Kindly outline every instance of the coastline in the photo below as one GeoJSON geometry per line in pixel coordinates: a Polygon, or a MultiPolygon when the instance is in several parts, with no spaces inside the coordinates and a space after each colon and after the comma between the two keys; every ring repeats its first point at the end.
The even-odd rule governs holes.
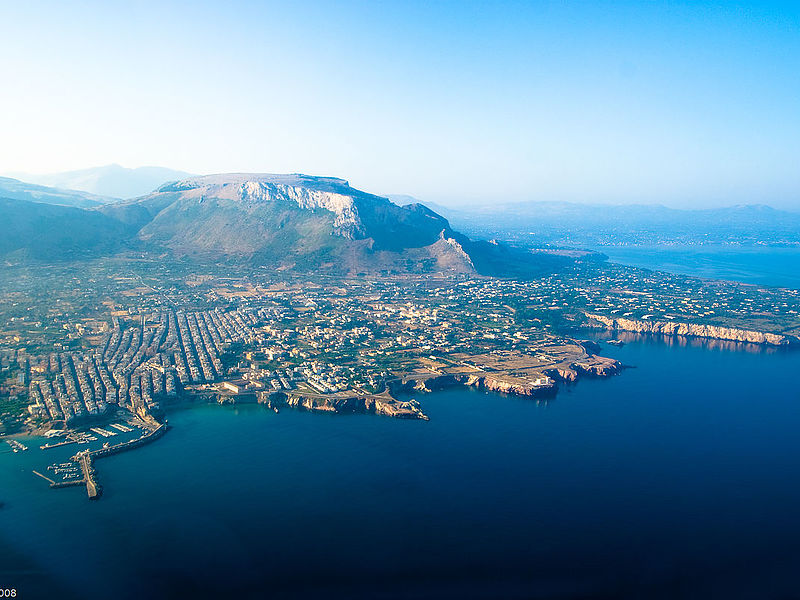
{"type": "MultiPolygon", "coordinates": [[[[341,414],[370,414],[395,418],[429,420],[418,401],[398,399],[395,395],[417,392],[427,393],[448,388],[469,387],[502,394],[539,399],[556,397],[560,383],[573,384],[583,377],[602,378],[618,374],[626,367],[618,360],[596,354],[601,348],[589,340],[572,339],[569,343],[581,349],[581,354],[571,356],[567,360],[541,369],[542,380],[527,380],[501,370],[491,373],[474,367],[468,372],[448,372],[425,370],[396,376],[388,380],[384,392],[370,393],[353,390],[332,394],[317,394],[295,389],[275,392],[259,392],[254,395],[224,395],[215,390],[185,390],[163,405],[165,413],[172,410],[190,408],[198,404],[261,404],[274,410],[285,407],[313,412],[323,412],[341,414]]],[[[35,430],[18,432],[4,436],[0,439],[41,437],[47,428],[41,427],[35,430]]],[[[122,409],[117,409],[92,425],[97,425],[119,418],[122,409]]]]}

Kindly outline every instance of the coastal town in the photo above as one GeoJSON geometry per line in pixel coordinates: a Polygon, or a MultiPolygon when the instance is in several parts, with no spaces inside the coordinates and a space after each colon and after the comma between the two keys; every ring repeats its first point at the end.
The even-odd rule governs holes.
{"type": "MultiPolygon", "coordinates": [[[[276,412],[284,408],[340,413],[369,413],[400,418],[426,419],[423,393],[440,387],[460,385],[545,400],[557,393],[558,387],[584,376],[609,376],[623,369],[616,360],[602,356],[600,347],[580,333],[583,328],[676,333],[777,345],[796,343],[800,299],[795,291],[711,282],[608,265],[601,269],[582,269],[529,281],[461,276],[405,276],[370,278],[333,278],[258,273],[239,278],[221,268],[200,275],[172,264],[168,278],[158,265],[134,265],[129,274],[103,277],[103,265],[94,264],[90,282],[63,267],[51,280],[53,301],[41,315],[35,289],[22,289],[0,303],[8,318],[0,337],[0,394],[2,434],[38,434],[56,438],[41,447],[75,444],[93,448],[74,455],[73,467],[49,465],[69,473],[69,481],[90,485],[91,460],[157,439],[165,432],[168,407],[197,401],[225,404],[259,403],[276,412]],[[706,329],[664,330],[664,323],[686,324],[706,329]],[[127,427],[138,435],[117,437],[127,427]]],[[[65,481],[44,477],[60,488],[65,481]]]]}
{"type": "MultiPolygon", "coordinates": [[[[24,288],[0,298],[5,326],[0,333],[0,368],[4,428],[32,429],[50,421],[71,425],[122,408],[134,415],[159,417],[167,403],[188,393],[206,396],[254,398],[268,403],[270,395],[330,411],[329,398],[357,396],[378,412],[397,410],[386,407],[389,389],[410,378],[495,373],[510,385],[542,392],[555,386],[559,369],[566,372],[584,357],[571,332],[585,326],[628,329],[630,323],[670,323],[768,333],[780,342],[792,343],[800,330],[800,297],[796,291],[708,281],[612,265],[569,271],[529,281],[492,278],[413,276],[370,278],[313,278],[254,272],[239,278],[221,268],[199,275],[181,266],[133,265],[130,273],[103,277],[109,265],[93,264],[86,279],[65,267],[51,278],[30,279],[30,284],[48,285],[53,301],[45,306],[36,301],[42,288],[24,288]],[[507,364],[522,365],[531,372],[521,374],[507,364]]],[[[408,416],[422,416],[422,411],[409,409],[408,416]]]]}
{"type": "Polygon", "coordinates": [[[579,372],[602,374],[615,371],[614,362],[595,356],[589,345],[530,326],[519,327],[508,308],[485,312],[484,306],[493,298],[492,282],[434,280],[400,281],[343,281],[330,288],[308,282],[271,289],[242,283],[209,285],[206,293],[221,299],[235,297],[226,308],[198,311],[115,311],[108,323],[87,323],[83,331],[94,329],[80,349],[34,355],[20,350],[4,350],[5,365],[16,373],[18,392],[27,396],[25,427],[34,428],[53,422],[69,427],[122,409],[140,417],[160,418],[167,403],[188,396],[231,402],[257,401],[273,405],[287,403],[314,410],[375,412],[399,417],[426,418],[416,402],[397,400],[391,392],[451,379],[532,396],[552,392],[558,379],[574,380],[579,372]],[[466,297],[476,303],[472,310],[464,306],[466,297]]]}

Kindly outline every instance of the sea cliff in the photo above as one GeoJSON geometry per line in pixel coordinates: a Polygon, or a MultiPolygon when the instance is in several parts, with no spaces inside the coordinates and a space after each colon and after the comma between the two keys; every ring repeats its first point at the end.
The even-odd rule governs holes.
{"type": "Polygon", "coordinates": [[[402,401],[393,397],[387,392],[380,394],[328,396],[305,394],[298,392],[274,392],[262,395],[260,402],[264,403],[273,408],[285,406],[316,412],[347,413],[369,413],[400,418],[428,420],[428,418],[421,410],[418,402],[414,400],[402,401]]]}
{"type": "Polygon", "coordinates": [[[414,391],[429,392],[439,389],[457,386],[468,386],[490,391],[523,396],[546,396],[555,392],[555,386],[552,382],[548,384],[539,385],[515,383],[494,377],[474,374],[449,374],[418,377],[400,378],[390,383],[390,389],[392,393],[408,393],[414,391]]]}
{"type": "Polygon", "coordinates": [[[621,318],[614,318],[586,313],[590,325],[607,329],[643,333],[651,333],[664,335],[694,337],[750,343],[777,346],[786,346],[800,343],[797,337],[781,334],[710,325],[696,324],[681,322],[650,321],[621,318]]]}

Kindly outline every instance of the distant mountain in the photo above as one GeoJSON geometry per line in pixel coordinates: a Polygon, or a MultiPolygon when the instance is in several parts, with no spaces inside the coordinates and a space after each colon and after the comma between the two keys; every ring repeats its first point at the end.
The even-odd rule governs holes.
{"type": "Polygon", "coordinates": [[[51,261],[107,254],[118,251],[130,236],[128,229],[120,223],[95,210],[0,197],[0,213],[2,217],[0,241],[0,256],[7,258],[28,258],[51,261]]]}
{"type": "Polygon", "coordinates": [[[454,272],[507,273],[530,272],[562,261],[561,257],[534,257],[529,253],[507,256],[515,251],[484,242],[476,243],[453,231],[445,218],[421,204],[397,205],[385,198],[354,189],[341,179],[303,175],[227,174],[191,178],[162,186],[148,196],[103,207],[98,210],[134,231],[139,241],[155,249],[198,258],[247,260],[253,263],[284,268],[311,269],[340,273],[379,272],[454,272]]]}
{"type": "Polygon", "coordinates": [[[421,200],[413,196],[405,194],[389,194],[385,196],[393,202],[401,206],[412,204],[420,204],[425,206],[443,216],[448,217],[449,213],[451,213],[453,209],[440,204],[425,200],[421,200]]]}
{"type": "Polygon", "coordinates": [[[563,202],[531,202],[514,204],[501,203],[483,206],[448,210],[447,215],[453,225],[471,235],[480,237],[534,241],[542,243],[591,246],[616,245],[707,244],[800,244],[800,214],[779,210],[763,205],[742,205],[712,209],[683,210],[657,205],[586,205],[563,202]]]}
{"type": "Polygon", "coordinates": [[[23,181],[43,185],[82,191],[103,196],[126,199],[141,196],[151,192],[165,183],[182,179],[189,177],[189,173],[158,167],[144,167],[129,169],[116,164],[81,170],[42,175],[18,173],[12,175],[23,181]]]}
{"type": "Polygon", "coordinates": [[[99,196],[89,193],[67,189],[62,189],[27,183],[12,178],[0,177],[0,197],[27,201],[84,208],[91,208],[115,201],[115,199],[99,196]]]}

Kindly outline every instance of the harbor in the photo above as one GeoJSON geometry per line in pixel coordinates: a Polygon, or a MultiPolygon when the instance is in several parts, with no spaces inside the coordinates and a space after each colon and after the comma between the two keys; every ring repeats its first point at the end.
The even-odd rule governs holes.
{"type": "Polygon", "coordinates": [[[82,481],[86,484],[87,494],[90,499],[98,499],[102,494],[102,487],[98,481],[93,464],[94,460],[137,448],[161,437],[166,431],[168,427],[166,422],[162,424],[154,423],[147,423],[152,429],[131,440],[112,446],[105,444],[99,450],[85,450],[72,457],[72,461],[79,463],[82,474],[82,481]]]}
{"type": "MultiPolygon", "coordinates": [[[[46,442],[33,447],[30,465],[32,474],[46,481],[50,488],[55,489],[78,486],[85,486],[89,499],[98,499],[102,494],[102,486],[98,479],[94,464],[96,460],[140,447],[161,437],[168,430],[168,425],[149,418],[129,417],[126,419],[89,427],[84,430],[54,429],[47,432],[42,436],[46,442]]],[[[11,452],[25,452],[30,448],[16,440],[6,440],[11,452]]]]}

